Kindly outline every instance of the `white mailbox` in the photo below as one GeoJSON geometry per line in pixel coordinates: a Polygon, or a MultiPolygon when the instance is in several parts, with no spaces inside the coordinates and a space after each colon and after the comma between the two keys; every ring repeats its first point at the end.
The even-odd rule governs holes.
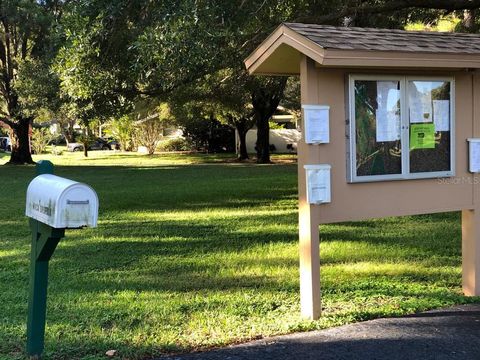
{"type": "Polygon", "coordinates": [[[69,228],[96,227],[98,218],[98,198],[96,193],[90,186],[57,176],[56,175],[40,175],[33,179],[28,186],[26,204],[26,216],[33,218],[54,228],[69,228]]]}
{"type": "Polygon", "coordinates": [[[331,192],[330,177],[331,165],[325,164],[320,164],[318,165],[304,165],[306,172],[307,198],[308,203],[313,204],[331,203],[331,192]]]}

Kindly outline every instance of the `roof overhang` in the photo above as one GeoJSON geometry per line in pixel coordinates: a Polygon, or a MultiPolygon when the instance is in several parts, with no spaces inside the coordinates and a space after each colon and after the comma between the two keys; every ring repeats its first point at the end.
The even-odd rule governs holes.
{"type": "Polygon", "coordinates": [[[343,67],[366,68],[418,68],[441,69],[480,69],[480,55],[472,54],[462,54],[415,52],[372,51],[325,49],[313,41],[282,24],[248,56],[245,62],[246,67],[250,74],[281,75],[294,75],[300,73],[300,60],[303,54],[314,60],[319,67],[343,67]]]}

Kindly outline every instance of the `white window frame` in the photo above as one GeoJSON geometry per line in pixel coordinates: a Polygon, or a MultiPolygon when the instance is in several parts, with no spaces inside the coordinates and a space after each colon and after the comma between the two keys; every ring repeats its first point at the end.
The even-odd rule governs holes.
{"type": "Polygon", "coordinates": [[[347,140],[348,146],[347,150],[348,154],[347,159],[347,179],[349,183],[417,179],[451,177],[455,176],[455,82],[453,77],[443,76],[422,76],[400,75],[374,75],[356,74],[348,77],[348,105],[349,119],[347,127],[348,136],[347,140]],[[402,153],[401,162],[402,173],[398,174],[372,175],[362,176],[357,176],[356,165],[356,131],[354,83],[356,80],[385,81],[399,81],[400,85],[401,140],[401,149],[402,153]],[[409,108],[407,86],[409,81],[446,81],[450,82],[450,170],[446,171],[410,173],[410,146],[409,141],[410,135],[409,108]]]}

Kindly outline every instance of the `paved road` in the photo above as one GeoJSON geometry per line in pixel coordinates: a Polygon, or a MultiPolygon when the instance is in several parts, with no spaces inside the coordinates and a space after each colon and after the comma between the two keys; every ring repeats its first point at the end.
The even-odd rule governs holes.
{"type": "Polygon", "coordinates": [[[249,360],[253,359],[270,360],[285,360],[289,359],[302,360],[383,360],[411,360],[480,360],[480,304],[453,307],[448,309],[431,311],[415,315],[398,318],[380,319],[324,330],[269,338],[248,343],[206,352],[181,355],[159,358],[163,360],[249,360]]]}

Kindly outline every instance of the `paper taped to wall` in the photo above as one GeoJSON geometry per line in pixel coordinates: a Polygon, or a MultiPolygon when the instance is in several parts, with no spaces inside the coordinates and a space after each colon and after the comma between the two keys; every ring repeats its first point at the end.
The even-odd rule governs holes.
{"type": "Polygon", "coordinates": [[[399,104],[400,94],[398,81],[377,81],[377,95],[376,99],[377,103],[376,118],[376,141],[381,142],[396,141],[400,139],[400,127],[399,104]]]}
{"type": "Polygon", "coordinates": [[[310,106],[304,106],[305,126],[305,139],[306,143],[329,143],[329,106],[316,106],[312,105],[310,106]]]}
{"type": "Polygon", "coordinates": [[[400,116],[394,111],[387,111],[379,108],[376,112],[376,142],[382,142],[395,141],[399,140],[401,136],[400,129],[400,116]]]}
{"type": "Polygon", "coordinates": [[[468,139],[469,143],[469,171],[473,173],[479,173],[480,171],[480,139],[478,138],[471,138],[473,139],[468,139]]]}
{"type": "Polygon", "coordinates": [[[409,107],[410,123],[427,123],[433,121],[432,114],[432,94],[430,90],[422,89],[419,84],[418,87],[415,81],[411,81],[413,82],[409,82],[409,107]]]}
{"type": "Polygon", "coordinates": [[[450,100],[433,100],[433,109],[434,117],[435,131],[450,131],[450,100]]]}
{"type": "Polygon", "coordinates": [[[427,124],[412,124],[410,127],[410,150],[421,149],[431,149],[435,148],[435,127],[433,123],[427,124]]]}

